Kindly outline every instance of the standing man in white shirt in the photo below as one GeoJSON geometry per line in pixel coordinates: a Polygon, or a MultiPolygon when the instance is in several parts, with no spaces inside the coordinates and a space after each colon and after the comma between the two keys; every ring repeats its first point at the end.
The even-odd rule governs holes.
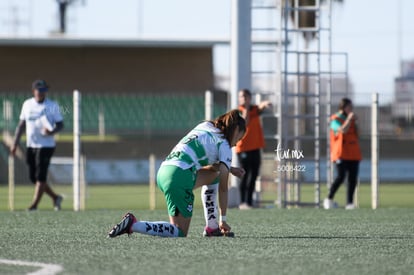
{"type": "Polygon", "coordinates": [[[45,97],[50,86],[43,80],[35,80],[32,85],[33,97],[26,100],[23,104],[19,118],[20,120],[15,132],[14,142],[11,151],[14,156],[24,130],[26,130],[26,144],[27,146],[26,159],[29,169],[29,176],[31,181],[35,186],[33,201],[28,210],[37,210],[38,205],[44,193],[50,196],[55,210],[60,210],[63,197],[55,193],[47,183],[48,167],[56,145],[54,135],[58,132],[63,129],[63,119],[58,104],[45,97]]]}

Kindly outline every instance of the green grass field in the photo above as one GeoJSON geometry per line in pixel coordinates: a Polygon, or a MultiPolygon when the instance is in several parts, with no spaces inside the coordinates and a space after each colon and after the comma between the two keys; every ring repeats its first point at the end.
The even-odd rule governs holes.
{"type": "MultiPolygon", "coordinates": [[[[92,185],[87,189],[86,210],[116,209],[149,209],[149,203],[148,186],[142,185],[92,185]]],[[[394,184],[381,184],[379,190],[379,201],[380,207],[389,208],[414,208],[414,184],[394,184]]],[[[25,210],[28,206],[31,200],[33,193],[33,185],[17,185],[15,191],[15,210],[25,210]]],[[[358,189],[357,195],[360,208],[371,208],[371,192],[369,184],[362,184],[358,189]]],[[[63,205],[65,209],[73,209],[73,193],[71,185],[53,185],[55,191],[64,195],[65,199],[63,205]]],[[[0,211],[8,209],[8,187],[4,184],[0,184],[0,211]]],[[[302,189],[302,197],[303,201],[312,202],[314,198],[314,191],[313,187],[309,185],[305,185],[302,189]]],[[[156,193],[156,209],[165,209],[165,202],[162,194],[157,188],[156,193]]],[[[345,186],[341,186],[335,199],[342,207],[345,203],[345,186]]],[[[263,193],[262,198],[266,201],[274,201],[277,197],[276,192],[268,191],[263,193]]],[[[39,208],[41,210],[47,210],[52,208],[51,201],[49,198],[45,197],[42,201],[39,208]]],[[[199,196],[199,191],[196,190],[196,206],[201,207],[199,196]]],[[[321,191],[321,199],[327,194],[326,186],[322,186],[321,191]]]]}
{"type": "MultiPolygon", "coordinates": [[[[142,186],[93,186],[88,189],[87,211],[71,212],[72,202],[68,196],[63,205],[64,211],[53,212],[49,198],[44,198],[39,211],[35,212],[24,211],[31,198],[33,186],[16,187],[16,211],[7,211],[7,187],[0,185],[0,216],[0,274],[24,274],[38,271],[41,267],[33,266],[40,263],[58,265],[62,270],[59,274],[246,274],[414,274],[414,186],[409,184],[389,184],[380,187],[380,209],[374,210],[369,209],[369,187],[364,185],[359,190],[360,209],[349,211],[342,209],[327,210],[306,208],[302,209],[290,209],[264,208],[245,211],[230,209],[227,216],[237,238],[205,238],[201,236],[204,224],[198,190],[196,190],[196,206],[188,238],[174,239],[162,238],[134,234],[129,237],[124,235],[113,239],[107,239],[106,234],[113,224],[117,223],[127,210],[131,210],[140,220],[168,220],[162,196],[157,192],[157,210],[148,210],[148,189],[142,186]]],[[[70,187],[55,186],[58,191],[70,195],[70,187]]],[[[340,204],[344,194],[342,189],[337,196],[340,204]]],[[[274,197],[273,192],[263,196],[274,197]]]]}

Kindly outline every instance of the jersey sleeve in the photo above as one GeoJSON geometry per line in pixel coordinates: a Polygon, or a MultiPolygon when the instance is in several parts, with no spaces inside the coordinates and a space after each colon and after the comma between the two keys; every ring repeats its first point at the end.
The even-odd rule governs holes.
{"type": "Polygon", "coordinates": [[[219,162],[220,162],[224,163],[230,170],[232,159],[232,151],[228,143],[226,142],[222,142],[219,146],[219,162]]]}
{"type": "Polygon", "coordinates": [[[337,134],[339,130],[342,125],[340,121],[336,119],[333,119],[330,124],[330,128],[334,131],[335,135],[337,134]]]}

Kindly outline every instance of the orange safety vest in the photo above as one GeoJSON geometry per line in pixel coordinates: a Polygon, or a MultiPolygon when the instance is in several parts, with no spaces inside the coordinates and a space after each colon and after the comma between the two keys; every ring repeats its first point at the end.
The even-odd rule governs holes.
{"type": "MultiPolygon", "coordinates": [[[[338,160],[361,160],[362,158],[361,152],[358,139],[358,135],[356,127],[354,120],[351,120],[349,130],[345,133],[338,131],[335,135],[334,130],[330,129],[330,143],[331,157],[331,161],[334,162],[338,160]]],[[[338,120],[342,125],[345,121],[338,116],[338,114],[331,115],[331,120],[338,120]]]]}
{"type": "MultiPolygon", "coordinates": [[[[236,145],[236,152],[238,153],[260,149],[264,148],[265,144],[263,130],[261,124],[260,117],[260,113],[259,109],[257,105],[252,105],[248,113],[249,120],[246,126],[246,132],[244,136],[236,145]]],[[[239,110],[242,111],[245,109],[244,106],[239,106],[239,110]]]]}

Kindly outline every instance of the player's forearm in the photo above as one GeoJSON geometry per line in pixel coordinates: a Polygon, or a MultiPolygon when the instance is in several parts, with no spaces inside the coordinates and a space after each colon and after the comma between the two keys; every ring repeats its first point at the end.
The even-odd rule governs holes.
{"type": "Polygon", "coordinates": [[[55,127],[52,132],[52,134],[55,134],[62,130],[64,127],[63,121],[59,122],[57,122],[55,127]]]}
{"type": "Polygon", "coordinates": [[[343,133],[347,133],[348,129],[349,130],[351,123],[351,119],[347,119],[344,123],[341,128],[341,130],[343,133]]]}
{"type": "Polygon", "coordinates": [[[224,191],[223,192],[220,188],[219,190],[219,199],[220,215],[222,216],[226,216],[228,201],[228,190],[224,191]]]}
{"type": "Polygon", "coordinates": [[[220,212],[221,216],[226,216],[227,209],[228,203],[228,181],[229,171],[227,167],[223,164],[220,165],[219,187],[219,202],[220,212]]]}
{"type": "Polygon", "coordinates": [[[270,101],[264,101],[260,103],[259,104],[258,106],[259,112],[262,112],[271,105],[270,101]]]}
{"type": "Polygon", "coordinates": [[[201,168],[201,170],[211,171],[214,172],[218,172],[219,170],[219,165],[220,165],[219,163],[215,163],[215,164],[208,165],[201,168]]]}
{"type": "Polygon", "coordinates": [[[25,130],[26,124],[24,120],[20,120],[18,126],[16,128],[14,138],[14,146],[17,146],[19,144],[21,136],[22,136],[25,130]]]}

